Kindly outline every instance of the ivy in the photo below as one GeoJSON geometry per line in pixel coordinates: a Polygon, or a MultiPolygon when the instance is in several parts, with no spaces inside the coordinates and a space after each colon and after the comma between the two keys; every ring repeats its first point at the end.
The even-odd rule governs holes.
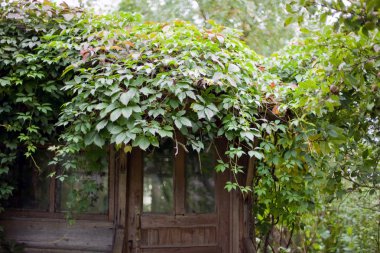
{"type": "MultiPolygon", "coordinates": [[[[179,145],[189,146],[199,152],[205,148],[204,143],[222,138],[227,141],[225,154],[219,154],[216,172],[231,171],[232,177],[225,187],[228,191],[240,190],[244,196],[251,195],[255,202],[254,213],[259,231],[266,236],[275,223],[301,228],[301,217],[317,207],[319,192],[330,192],[338,196],[343,190],[343,179],[348,180],[354,188],[364,187],[374,194],[379,188],[378,158],[379,154],[379,47],[380,43],[378,30],[367,27],[366,31],[336,33],[328,26],[318,33],[303,29],[309,36],[266,59],[258,55],[240,40],[238,31],[211,23],[209,27],[200,29],[190,23],[178,20],[164,23],[141,23],[139,15],[124,13],[100,16],[80,9],[71,9],[65,5],[58,6],[48,2],[18,2],[8,2],[0,12],[0,53],[3,58],[0,65],[0,177],[4,177],[11,170],[17,156],[24,155],[33,160],[33,155],[40,146],[48,146],[55,155],[53,163],[60,163],[64,173],[54,176],[63,181],[76,168],[81,151],[95,146],[104,147],[113,144],[129,152],[133,146],[145,150],[151,147],[158,147],[161,139],[171,137],[179,145]],[[246,185],[239,183],[239,177],[248,171],[239,163],[243,159],[249,160],[252,176],[246,185]],[[186,143],[179,143],[179,134],[185,137],[186,143]]],[[[0,198],[6,198],[11,193],[12,187],[3,183],[0,189],[0,198]]],[[[97,187],[86,181],[84,192],[88,194],[97,187]]]]}

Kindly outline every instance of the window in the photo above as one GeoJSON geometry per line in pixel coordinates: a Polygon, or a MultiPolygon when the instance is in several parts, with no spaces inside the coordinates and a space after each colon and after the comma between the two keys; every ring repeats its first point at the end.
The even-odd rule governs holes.
{"type": "Polygon", "coordinates": [[[176,214],[187,213],[211,213],[215,212],[215,184],[214,163],[215,159],[212,151],[204,151],[200,154],[188,148],[189,153],[180,148],[177,155],[174,154],[174,146],[172,141],[166,139],[161,143],[160,147],[144,153],[143,160],[143,212],[148,213],[172,213],[176,214]]]}
{"type": "Polygon", "coordinates": [[[12,195],[5,203],[5,208],[10,208],[43,211],[49,211],[49,198],[50,180],[47,176],[52,172],[52,168],[48,166],[48,162],[50,161],[51,157],[47,151],[40,149],[35,154],[34,159],[38,167],[34,163],[32,159],[26,158],[23,154],[19,154],[16,158],[15,165],[10,171],[8,181],[14,188],[12,195]]]}
{"type": "Polygon", "coordinates": [[[185,169],[186,171],[185,175],[186,183],[186,211],[189,213],[209,213],[215,211],[215,169],[214,171],[215,163],[214,164],[215,159],[214,154],[209,150],[207,150],[199,154],[195,152],[189,152],[186,156],[186,165],[185,169]]]}
{"type": "Polygon", "coordinates": [[[80,170],[71,172],[71,176],[62,181],[48,176],[53,172],[60,172],[58,166],[51,166],[49,163],[53,156],[51,152],[45,149],[40,149],[34,154],[33,159],[27,158],[21,154],[16,160],[15,165],[9,173],[9,180],[14,189],[13,193],[9,200],[5,203],[5,208],[18,211],[41,212],[56,214],[65,213],[69,208],[73,208],[81,213],[92,214],[107,214],[109,209],[108,186],[109,175],[108,171],[109,157],[108,152],[102,149],[95,147],[90,147],[80,154],[79,164],[80,170]]]}
{"type": "Polygon", "coordinates": [[[144,172],[143,183],[143,212],[168,213],[173,210],[173,183],[174,169],[173,171],[174,161],[173,146],[171,141],[167,140],[162,143],[160,148],[145,154],[143,160],[144,167],[143,168],[144,172]]]}

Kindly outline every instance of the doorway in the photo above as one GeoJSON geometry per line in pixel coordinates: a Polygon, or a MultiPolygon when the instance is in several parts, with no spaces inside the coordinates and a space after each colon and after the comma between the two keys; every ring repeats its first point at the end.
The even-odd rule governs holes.
{"type": "Polygon", "coordinates": [[[164,140],[160,147],[144,152],[136,149],[132,151],[129,168],[128,179],[128,202],[127,223],[128,227],[126,238],[127,244],[127,252],[134,253],[169,253],[173,252],[190,253],[221,253],[228,252],[229,246],[229,194],[223,189],[227,178],[226,174],[214,174],[214,167],[216,160],[215,152],[211,149],[203,152],[199,155],[191,149],[168,140],[164,140]]]}

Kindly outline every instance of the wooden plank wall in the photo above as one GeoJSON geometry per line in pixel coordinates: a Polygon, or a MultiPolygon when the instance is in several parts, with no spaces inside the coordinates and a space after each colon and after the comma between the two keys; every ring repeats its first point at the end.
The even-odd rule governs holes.
{"type": "Polygon", "coordinates": [[[30,218],[11,218],[13,219],[1,220],[0,225],[4,227],[7,239],[14,240],[20,243],[24,243],[27,247],[26,252],[98,252],[112,252],[114,227],[112,222],[106,221],[86,221],[76,220],[74,225],[69,225],[65,219],[52,219],[30,218]]]}

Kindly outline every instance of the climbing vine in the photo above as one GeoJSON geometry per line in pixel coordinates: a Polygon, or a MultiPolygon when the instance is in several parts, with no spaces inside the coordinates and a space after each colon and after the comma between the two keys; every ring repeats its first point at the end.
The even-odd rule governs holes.
{"type": "MultiPolygon", "coordinates": [[[[48,2],[21,1],[7,2],[0,12],[0,53],[3,57],[0,66],[0,176],[5,178],[20,155],[33,161],[36,148],[47,147],[56,155],[52,163],[62,166],[62,174],[50,174],[63,180],[67,174],[76,169],[79,152],[92,146],[104,147],[114,145],[128,151],[134,146],[143,150],[159,146],[160,139],[169,138],[174,139],[176,148],[191,147],[199,152],[205,148],[203,143],[221,138],[227,141],[227,152],[221,155],[215,168],[218,172],[231,171],[233,176],[225,186],[227,190],[240,190],[245,196],[250,195],[255,202],[254,213],[260,235],[268,238],[276,224],[292,227],[301,227],[300,217],[318,206],[318,191],[330,191],[338,195],[343,191],[342,178],[353,181],[354,186],[364,185],[374,193],[379,187],[378,158],[379,62],[379,35],[377,30],[360,34],[336,35],[327,28],[320,34],[313,33],[310,38],[289,47],[270,58],[261,58],[239,39],[239,32],[210,22],[207,27],[200,29],[189,23],[181,21],[162,23],[140,23],[138,15],[123,13],[99,16],[86,11],[48,2]],[[240,163],[243,158],[250,161],[247,171],[240,163]],[[238,180],[243,172],[248,176],[244,184],[238,180]],[[180,143],[178,135],[184,136],[187,143],[180,143]],[[346,158],[362,157],[351,162],[346,158]]],[[[8,197],[13,187],[1,182],[0,199],[8,197]]]]}

